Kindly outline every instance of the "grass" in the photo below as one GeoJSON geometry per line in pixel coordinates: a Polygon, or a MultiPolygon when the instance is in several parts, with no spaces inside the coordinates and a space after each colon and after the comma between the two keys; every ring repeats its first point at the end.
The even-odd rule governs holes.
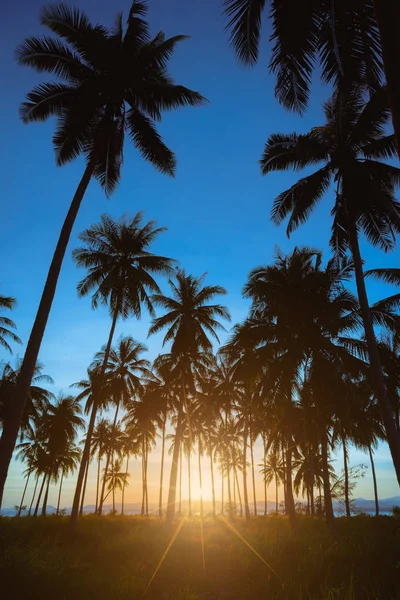
{"type": "MultiPolygon", "coordinates": [[[[205,573],[202,561],[200,520],[186,521],[147,592],[144,598],[162,600],[266,599],[271,600],[391,600],[400,599],[400,521],[390,517],[337,519],[333,531],[329,531],[323,521],[300,518],[296,532],[291,530],[285,517],[254,518],[249,526],[239,519],[234,522],[234,527],[275,571],[277,576],[262,562],[224,522],[205,520],[204,527],[205,573]]],[[[88,516],[82,519],[75,535],[69,530],[67,519],[58,517],[11,519],[0,518],[0,578],[2,591],[9,590],[9,597],[17,600],[29,598],[54,598],[58,600],[132,600],[142,598],[151,577],[177,526],[169,528],[158,520],[135,517],[108,517],[98,518],[88,516]]]]}

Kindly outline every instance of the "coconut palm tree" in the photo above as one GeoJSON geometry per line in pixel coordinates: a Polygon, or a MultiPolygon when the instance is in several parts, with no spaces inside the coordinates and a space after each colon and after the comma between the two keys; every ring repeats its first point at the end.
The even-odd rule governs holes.
{"type": "MultiPolygon", "coordinates": [[[[164,228],[156,228],[154,220],[142,225],[142,213],[138,214],[130,220],[124,215],[118,222],[106,215],[102,215],[100,223],[92,226],[79,236],[84,245],[73,252],[73,256],[77,265],[88,269],[88,274],[78,285],[78,292],[81,297],[93,291],[92,300],[92,307],[97,308],[99,304],[108,305],[112,321],[108,342],[104,349],[103,360],[100,372],[100,379],[106,373],[114,332],[118,318],[127,319],[131,314],[140,319],[143,305],[153,317],[154,311],[150,294],[161,292],[152,274],[167,274],[171,272],[171,259],[153,254],[148,250],[164,228]]],[[[92,407],[71,515],[71,523],[76,522],[84,475],[90,453],[90,447],[97,409],[96,399],[92,407]]]]}
{"type": "Polygon", "coordinates": [[[113,515],[117,514],[116,513],[115,502],[115,491],[118,490],[123,491],[121,490],[129,485],[129,480],[130,474],[122,470],[122,461],[117,458],[112,464],[107,474],[105,473],[104,475],[106,479],[108,494],[112,492],[113,502],[113,515]]]}
{"type": "MultiPolygon", "coordinates": [[[[400,80],[393,56],[399,55],[400,47],[396,26],[400,18],[400,10],[398,3],[381,0],[338,0],[333,3],[326,0],[317,0],[304,5],[292,0],[271,0],[272,39],[274,43],[269,68],[277,76],[275,91],[279,101],[287,108],[303,112],[307,106],[313,71],[318,66],[323,82],[344,86],[355,82],[362,83],[371,93],[379,87],[384,73],[388,85],[393,124],[399,150],[400,146],[400,80]]],[[[252,67],[257,61],[259,54],[259,43],[263,13],[268,3],[264,0],[224,0],[231,42],[240,61],[252,67]]]]}
{"type": "MultiPolygon", "coordinates": [[[[14,321],[6,317],[0,315],[0,346],[4,348],[12,355],[12,349],[7,340],[8,338],[15,343],[21,343],[20,338],[15,334],[13,330],[17,330],[14,321]]],[[[3,310],[4,309],[11,310],[15,307],[16,303],[15,298],[6,296],[0,295],[0,309],[3,310]]]]}
{"type": "Polygon", "coordinates": [[[336,184],[336,194],[331,243],[336,255],[342,256],[350,249],[353,261],[358,294],[370,361],[373,390],[378,399],[397,476],[400,483],[400,438],[397,434],[382,370],[373,324],[373,317],[368,301],[359,244],[359,233],[364,233],[370,243],[386,251],[394,247],[396,234],[400,229],[400,207],[394,196],[395,189],[400,181],[400,169],[384,163],[378,159],[392,157],[396,152],[393,136],[386,133],[385,126],[389,114],[386,89],[380,89],[365,105],[360,88],[353,88],[346,93],[336,93],[324,108],[326,124],[303,135],[291,134],[272,134],[267,142],[261,161],[263,175],[275,170],[298,169],[320,163],[323,167],[301,179],[288,190],[281,193],[274,202],[272,214],[273,222],[280,223],[289,215],[287,230],[288,235],[307,219],[319,200],[323,197],[332,182],[336,184]]]}
{"type": "Polygon", "coordinates": [[[192,368],[198,359],[200,353],[210,353],[212,346],[209,336],[219,341],[217,331],[223,328],[217,318],[230,319],[229,312],[223,305],[207,303],[217,295],[226,293],[225,289],[219,286],[203,286],[205,275],[197,278],[191,275],[187,275],[183,270],[176,270],[175,279],[168,280],[173,294],[169,297],[159,294],[154,295],[152,301],[166,311],[164,315],[155,319],[149,330],[149,336],[162,330],[166,329],[163,344],[171,342],[171,354],[175,363],[175,372],[179,373],[181,394],[181,403],[178,409],[178,416],[176,428],[176,441],[173,452],[167,513],[167,522],[171,522],[174,516],[178,465],[182,427],[183,409],[187,403],[186,398],[188,386],[192,386],[192,368]]]}
{"type": "Polygon", "coordinates": [[[280,483],[284,478],[284,471],[282,461],[280,455],[275,452],[271,452],[268,456],[264,464],[261,465],[260,471],[267,486],[269,486],[274,479],[275,481],[275,490],[276,512],[278,513],[279,509],[278,496],[278,490],[280,483]]]}
{"type": "Polygon", "coordinates": [[[62,491],[62,487],[64,478],[73,473],[77,468],[79,464],[81,456],[81,449],[75,445],[73,441],[67,441],[66,446],[57,454],[56,473],[56,478],[60,476],[60,483],[57,503],[56,514],[60,515],[60,503],[62,491]]]}
{"type": "Polygon", "coordinates": [[[92,177],[97,179],[108,197],[118,185],[123,157],[125,132],[143,158],[164,174],[174,175],[175,169],[175,156],[164,143],[156,128],[164,110],[204,104],[205,100],[200,94],[173,82],[167,68],[177,44],[186,37],[181,35],[166,39],[162,31],[152,39],[145,17],[147,9],[145,1],[133,0],[124,32],[122,16],[118,15],[115,26],[110,30],[99,24],[93,25],[83,11],[62,4],[43,7],[40,16],[41,24],[49,29],[56,37],[30,37],[17,48],[17,61],[21,64],[55,76],[55,80],[39,84],[28,95],[21,107],[21,117],[24,123],[44,121],[53,116],[57,117],[56,131],[53,140],[58,165],[64,165],[82,154],[86,160],[86,168],[75,193],[59,236],[23,361],[16,397],[16,409],[12,428],[2,440],[0,448],[0,502],[25,402],[49,316],[64,256],[83,197],[92,177]]]}
{"type": "Polygon", "coordinates": [[[106,451],[107,446],[109,442],[110,432],[109,433],[110,425],[109,420],[102,418],[98,420],[93,432],[92,438],[91,451],[92,456],[97,455],[97,471],[96,494],[95,514],[96,512],[97,514],[99,501],[100,483],[100,469],[101,461],[106,451]]]}

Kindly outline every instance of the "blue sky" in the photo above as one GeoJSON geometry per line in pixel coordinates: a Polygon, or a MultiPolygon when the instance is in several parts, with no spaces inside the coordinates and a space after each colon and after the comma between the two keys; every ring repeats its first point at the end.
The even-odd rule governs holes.
{"type": "MultiPolygon", "coordinates": [[[[83,378],[94,354],[106,340],[110,322],[106,309],[91,310],[89,299],[77,299],[76,284],[83,275],[72,263],[71,251],[77,244],[77,234],[106,212],[117,218],[124,212],[132,214],[144,209],[146,217],[168,228],[156,244],[155,251],[179,260],[182,267],[196,275],[207,272],[207,283],[224,285],[228,292],[226,300],[235,323],[246,315],[247,305],[240,294],[250,268],[272,260],[276,245],[286,252],[296,245],[308,244],[328,251],[331,200],[329,194],[306,225],[288,240],[283,227],[278,228],[269,221],[269,212],[275,195],[295,182],[299,174],[287,173],[261,177],[258,161],[268,135],[273,132],[305,131],[321,122],[321,102],[329,96],[329,89],[316,82],[307,114],[303,118],[286,112],[274,99],[274,82],[267,69],[269,50],[267,25],[258,68],[248,70],[237,64],[233,51],[229,48],[219,1],[150,0],[149,20],[154,33],[163,28],[167,35],[188,34],[192,38],[180,44],[169,67],[176,81],[201,92],[211,102],[203,107],[166,114],[160,128],[166,142],[178,155],[177,178],[171,179],[156,173],[127,143],[121,185],[108,201],[95,181],[91,183],[78,217],[66,256],[40,356],[46,372],[55,379],[54,391],[67,390],[71,383],[83,378]]],[[[3,89],[1,114],[3,138],[1,149],[3,206],[2,216],[0,293],[17,297],[18,305],[13,314],[21,339],[27,340],[61,225],[84,166],[81,159],[61,169],[56,167],[51,142],[54,123],[23,125],[18,118],[18,106],[33,85],[50,78],[18,66],[13,57],[14,49],[26,36],[44,33],[37,19],[42,0],[24,0],[9,5],[1,23],[0,54],[3,89]]],[[[111,25],[118,9],[128,14],[130,1],[121,0],[116,4],[101,0],[80,0],[79,5],[94,20],[111,25]]],[[[382,447],[376,456],[382,497],[398,494],[388,451],[382,447]]],[[[362,243],[367,267],[397,264],[397,252],[388,257],[362,243]]],[[[146,341],[149,320],[147,316],[140,322],[133,320],[118,325],[117,335],[123,332],[146,341]]],[[[148,340],[149,358],[154,358],[160,350],[160,337],[148,340]]],[[[359,487],[360,496],[372,497],[372,488],[368,474],[359,487]]],[[[381,297],[389,290],[374,283],[370,289],[371,299],[381,297]]],[[[353,464],[368,459],[352,454],[353,464]]],[[[20,468],[14,465],[14,483],[20,468]]],[[[23,355],[23,345],[14,352],[23,355]]],[[[14,502],[14,492],[5,499],[14,502]]]]}

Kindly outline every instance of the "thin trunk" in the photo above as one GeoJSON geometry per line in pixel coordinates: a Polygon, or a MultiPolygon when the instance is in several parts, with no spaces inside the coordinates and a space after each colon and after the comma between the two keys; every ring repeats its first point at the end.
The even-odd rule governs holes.
{"type": "Polygon", "coordinates": [[[32,508],[36,494],[39,477],[39,475],[37,475],[35,479],[35,485],[31,501],[29,509],[28,516],[30,516],[32,508]]]}
{"type": "MultiPolygon", "coordinates": [[[[105,490],[105,485],[108,472],[110,465],[110,461],[113,465],[114,444],[112,439],[110,448],[108,450],[106,458],[106,462],[100,498],[99,513],[101,516],[103,507],[105,490]]],[[[119,409],[120,402],[118,400],[114,417],[113,426],[112,430],[114,436],[115,435],[115,431],[117,420],[119,409]]]]}
{"type": "Polygon", "coordinates": [[[322,455],[323,477],[324,500],[326,520],[329,524],[333,523],[334,519],[334,515],[332,502],[330,482],[329,474],[328,451],[328,434],[326,431],[325,436],[322,442],[322,455]]]}
{"type": "Polygon", "coordinates": [[[350,508],[349,491],[349,483],[348,462],[348,457],[346,443],[345,435],[342,433],[343,456],[344,464],[344,492],[345,498],[346,518],[351,516],[350,508]]]}
{"type": "Polygon", "coordinates": [[[243,493],[245,512],[246,522],[250,522],[250,513],[248,501],[247,480],[247,437],[248,433],[247,430],[247,426],[245,426],[243,437],[243,493]]]}
{"type": "Polygon", "coordinates": [[[202,476],[201,461],[202,449],[200,439],[199,437],[198,446],[198,459],[199,475],[200,495],[200,514],[202,520],[203,518],[203,499],[202,476]]]}
{"type": "Polygon", "coordinates": [[[57,508],[56,514],[58,515],[59,514],[60,506],[60,502],[62,490],[63,481],[64,473],[62,470],[61,477],[59,491],[58,497],[57,508]]]}
{"type": "Polygon", "coordinates": [[[276,513],[280,512],[279,511],[278,497],[278,493],[279,481],[278,476],[279,475],[275,474],[275,478],[276,496],[276,513]]]}
{"type": "Polygon", "coordinates": [[[128,475],[129,457],[129,453],[127,453],[126,459],[127,457],[126,464],[126,470],[125,472],[126,476],[123,482],[122,492],[121,507],[121,515],[124,515],[124,502],[125,492],[126,482],[128,475]]]}
{"type": "Polygon", "coordinates": [[[82,494],[81,502],[80,507],[79,516],[82,516],[83,514],[84,503],[86,491],[88,474],[90,462],[89,460],[87,464],[86,470],[83,487],[82,494]]]}
{"type": "Polygon", "coordinates": [[[149,514],[148,494],[148,448],[148,444],[146,444],[146,451],[145,470],[145,488],[146,508],[146,516],[150,515],[149,514]]]}
{"type": "Polygon", "coordinates": [[[180,451],[180,455],[179,462],[180,460],[179,471],[179,508],[178,506],[179,512],[179,516],[183,515],[182,514],[182,485],[183,465],[183,450],[181,446],[180,451]]]}
{"type": "Polygon", "coordinates": [[[216,505],[215,486],[214,475],[213,460],[212,449],[211,447],[209,451],[210,461],[211,482],[212,488],[212,495],[213,513],[213,517],[215,520],[216,516],[216,505]]]}
{"type": "Polygon", "coordinates": [[[45,493],[44,500],[42,508],[41,516],[46,516],[47,505],[48,499],[49,489],[51,478],[51,477],[49,474],[45,493]]]}
{"type": "Polygon", "coordinates": [[[29,481],[31,473],[30,471],[27,477],[23,492],[19,508],[17,515],[17,517],[20,517],[22,509],[22,507],[26,491],[29,481]]]}
{"type": "Polygon", "coordinates": [[[243,507],[242,502],[240,489],[238,476],[236,467],[235,470],[234,474],[236,482],[236,483],[239,501],[240,511],[240,515],[242,518],[243,514],[243,507]]]}
{"type": "MultiPolygon", "coordinates": [[[[178,464],[180,447],[181,439],[180,441],[181,434],[182,412],[181,408],[179,408],[178,418],[175,437],[175,441],[172,459],[172,464],[171,468],[170,477],[168,501],[166,517],[166,521],[169,525],[172,523],[175,513],[176,488],[177,482],[178,464]]],[[[185,394],[185,389],[183,384],[183,394],[185,394]]]]}
{"type": "Polygon", "coordinates": [[[376,475],[372,449],[370,445],[368,447],[371,464],[371,468],[373,480],[374,488],[375,508],[375,512],[376,516],[379,516],[379,507],[378,492],[376,475]]]}
{"type": "Polygon", "coordinates": [[[225,514],[224,513],[224,472],[222,467],[221,476],[221,515],[225,514]]]}
{"type": "Polygon", "coordinates": [[[142,496],[141,511],[141,515],[144,515],[145,509],[145,455],[144,442],[144,438],[142,441],[142,496]]]}
{"type": "Polygon", "coordinates": [[[385,383],[378,350],[365,284],[362,262],[359,246],[357,229],[351,218],[349,218],[349,237],[355,270],[358,297],[361,309],[365,332],[370,362],[371,383],[376,396],[378,400],[389,446],[398,482],[400,485],[400,437],[397,432],[393,415],[385,383]]]}
{"type": "Polygon", "coordinates": [[[40,504],[41,498],[46,480],[48,475],[44,474],[38,497],[35,509],[34,514],[33,516],[37,516],[40,504]]]}
{"type": "Polygon", "coordinates": [[[231,489],[230,472],[230,468],[228,460],[226,464],[227,468],[227,481],[228,495],[229,515],[231,518],[232,514],[232,504],[231,489]]]}
{"type": "Polygon", "coordinates": [[[285,510],[286,508],[287,499],[286,495],[287,491],[286,480],[287,479],[286,474],[286,458],[284,448],[282,443],[282,461],[283,479],[283,483],[284,501],[285,510]]]}
{"type": "Polygon", "coordinates": [[[286,449],[286,457],[285,461],[286,469],[286,505],[285,503],[286,512],[289,516],[290,522],[293,528],[296,522],[296,513],[294,499],[293,495],[292,478],[292,440],[290,440],[288,445],[286,449]]]}
{"type": "Polygon", "coordinates": [[[391,109],[393,128],[395,133],[396,143],[399,159],[400,157],[400,80],[398,70],[398,60],[400,56],[400,41],[398,33],[398,25],[400,21],[400,8],[399,3],[394,0],[374,0],[374,5],[376,21],[379,29],[385,74],[389,95],[389,100],[391,109]]]}
{"type": "MultiPolygon", "coordinates": [[[[264,515],[266,516],[268,513],[267,489],[267,486],[266,479],[264,476],[264,515]]],[[[267,455],[266,440],[264,436],[263,437],[263,455],[264,473],[266,470],[266,459],[267,455]]]]}
{"type": "MultiPolygon", "coordinates": [[[[112,483],[112,494],[113,512],[113,516],[115,516],[115,478],[114,481],[112,483]]],[[[112,470],[114,470],[114,464],[112,467],[112,470]]]]}
{"type": "Polygon", "coordinates": [[[96,493],[96,499],[95,510],[95,514],[97,514],[98,509],[99,493],[100,477],[100,473],[101,459],[100,452],[99,450],[98,457],[97,474],[96,493]]]}
{"type": "Polygon", "coordinates": [[[189,449],[188,456],[188,484],[189,504],[189,517],[193,516],[192,515],[192,508],[191,489],[191,463],[190,459],[191,457],[191,453],[189,449]]]}
{"type": "Polygon", "coordinates": [[[252,481],[253,493],[254,515],[257,516],[257,508],[256,493],[255,474],[254,457],[253,446],[252,433],[250,428],[250,436],[249,440],[251,459],[252,481]]]}
{"type": "Polygon", "coordinates": [[[310,487],[310,499],[311,515],[314,516],[315,516],[315,511],[314,492],[314,487],[312,484],[310,487]]]}
{"type": "Polygon", "coordinates": [[[25,405],[38,357],[43,337],[52,305],[62,264],[73,226],[86,190],[91,178],[96,162],[95,156],[87,166],[76,191],[64,222],[59,237],[49,270],[38,309],[19,373],[17,385],[13,395],[12,410],[4,424],[0,444],[0,509],[2,503],[2,499],[9,466],[15,446],[24,411],[25,405]]]}
{"type": "MultiPolygon", "coordinates": [[[[94,398],[89,424],[86,436],[85,443],[78,475],[71,514],[70,522],[72,527],[75,527],[77,522],[78,516],[79,504],[86,467],[87,463],[90,458],[91,441],[93,433],[95,422],[98,403],[98,398],[94,398]]],[[[118,315],[116,312],[113,316],[109,337],[100,374],[100,378],[104,375],[109,356],[116,325],[118,315]]]]}
{"type": "Polygon", "coordinates": [[[162,446],[161,461],[160,480],[159,503],[159,517],[162,518],[163,514],[162,504],[163,494],[163,487],[164,465],[165,443],[166,418],[166,414],[163,421],[162,432],[162,446]]]}

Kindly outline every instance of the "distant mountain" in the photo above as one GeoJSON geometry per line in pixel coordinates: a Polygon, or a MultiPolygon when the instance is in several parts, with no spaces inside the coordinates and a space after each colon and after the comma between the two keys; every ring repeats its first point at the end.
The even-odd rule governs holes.
{"type": "MultiPolygon", "coordinates": [[[[367,513],[375,513],[375,501],[362,498],[353,499],[353,505],[356,511],[367,513]]],[[[400,496],[391,497],[379,500],[379,508],[382,513],[390,513],[395,505],[400,506],[400,496]]],[[[134,503],[125,503],[124,508],[125,514],[140,514],[141,508],[141,502],[134,503]]],[[[0,516],[10,517],[15,516],[17,512],[14,507],[0,509],[0,516]]],[[[192,500],[192,514],[200,514],[200,500],[192,500]]],[[[204,514],[206,515],[212,512],[212,501],[204,501],[203,506],[204,514]]],[[[150,514],[158,515],[158,504],[154,503],[149,503],[149,510],[150,514]]],[[[257,501],[257,511],[260,515],[264,514],[264,501],[257,501]]],[[[84,514],[94,513],[95,509],[95,505],[91,504],[84,507],[84,514]]],[[[182,502],[182,511],[188,513],[189,507],[189,503],[187,499],[182,502]]],[[[268,501],[268,513],[275,512],[275,502],[268,501]]],[[[108,514],[112,509],[112,505],[108,504],[103,506],[103,513],[108,514]]],[[[53,506],[47,506],[47,514],[54,514],[57,509],[53,506]]],[[[217,514],[221,509],[221,503],[217,500],[216,504],[217,514]]],[[[116,511],[121,512],[121,504],[116,502],[116,511]]],[[[67,514],[70,514],[71,508],[66,509],[67,514]]],[[[250,510],[253,514],[253,507],[250,503],[250,510]]]]}

